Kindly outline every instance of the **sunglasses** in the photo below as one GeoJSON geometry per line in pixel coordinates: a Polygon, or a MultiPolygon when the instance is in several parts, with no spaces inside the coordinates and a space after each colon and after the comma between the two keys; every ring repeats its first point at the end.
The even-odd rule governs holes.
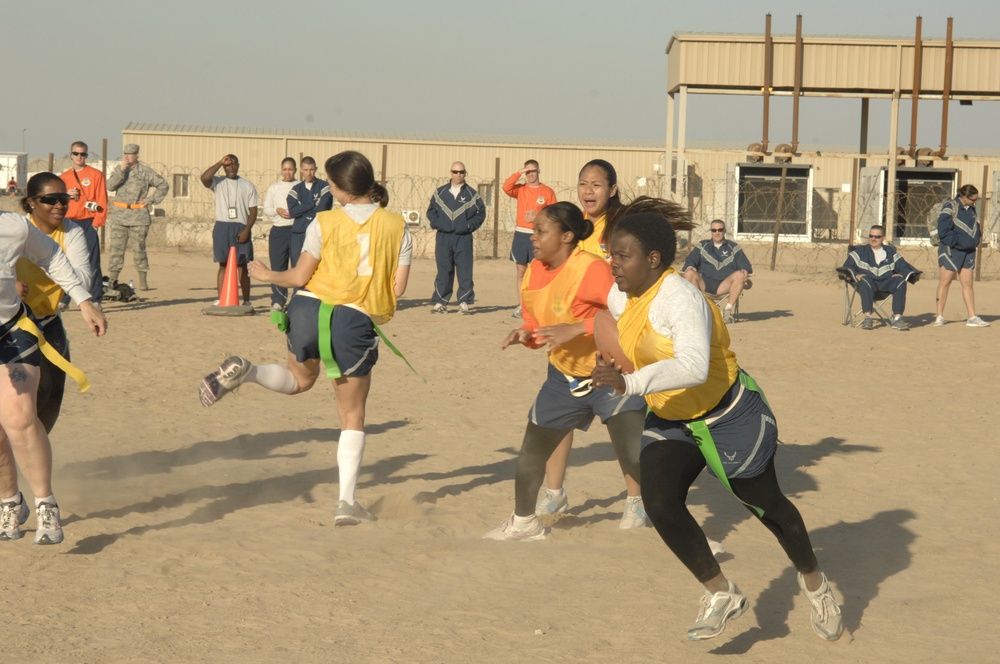
{"type": "Polygon", "coordinates": [[[884,236],[880,235],[874,235],[870,234],[867,236],[871,239],[880,239],[884,236]]]}
{"type": "Polygon", "coordinates": [[[721,233],[725,232],[725,229],[711,229],[711,232],[714,233],[721,233]]]}
{"type": "Polygon", "coordinates": [[[467,171],[463,170],[452,170],[451,173],[456,175],[458,174],[465,175],[467,171]]]}
{"type": "Polygon", "coordinates": [[[57,204],[61,204],[67,207],[70,201],[70,197],[68,193],[57,193],[55,194],[49,194],[32,197],[46,205],[53,206],[57,204]]]}
{"type": "Polygon", "coordinates": [[[89,154],[88,152],[80,152],[75,151],[71,152],[71,155],[76,156],[86,157],[90,155],[89,154]]]}

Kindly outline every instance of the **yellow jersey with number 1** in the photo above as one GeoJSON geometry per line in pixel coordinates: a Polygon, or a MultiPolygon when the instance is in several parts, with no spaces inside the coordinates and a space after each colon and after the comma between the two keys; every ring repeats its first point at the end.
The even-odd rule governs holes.
{"type": "Polygon", "coordinates": [[[317,214],[314,223],[319,224],[322,236],[322,246],[320,263],[305,288],[329,305],[351,305],[366,312],[376,324],[384,324],[392,318],[396,309],[395,274],[398,267],[399,253],[405,231],[405,222],[401,216],[379,207],[363,224],[356,223],[341,209],[326,211],[317,214]]]}

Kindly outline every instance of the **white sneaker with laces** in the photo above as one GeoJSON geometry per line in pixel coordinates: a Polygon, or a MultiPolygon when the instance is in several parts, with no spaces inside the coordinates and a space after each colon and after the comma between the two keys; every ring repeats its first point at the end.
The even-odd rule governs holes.
{"type": "Polygon", "coordinates": [[[803,576],[800,572],[797,576],[800,588],[804,591],[811,605],[811,623],[816,633],[825,640],[832,641],[839,639],[843,632],[843,625],[840,607],[833,595],[827,579],[824,573],[822,584],[816,591],[808,591],[803,576]]]}
{"type": "Polygon", "coordinates": [[[438,303],[432,307],[431,312],[433,314],[443,314],[447,312],[446,306],[444,304],[438,303]]]}
{"type": "Polygon", "coordinates": [[[966,324],[969,327],[988,327],[990,324],[978,316],[974,316],[974,317],[967,319],[966,324]]]}
{"type": "Polygon", "coordinates": [[[482,539],[490,539],[502,541],[534,541],[546,539],[546,530],[536,516],[532,515],[529,523],[527,527],[515,527],[514,522],[514,514],[503,522],[498,527],[484,535],[482,539]]]}
{"type": "Polygon", "coordinates": [[[59,509],[55,503],[43,502],[36,507],[36,517],[37,521],[36,532],[34,538],[35,544],[57,544],[63,541],[64,535],[62,530],[59,509]]]}
{"type": "Polygon", "coordinates": [[[728,620],[740,617],[749,607],[749,602],[733,582],[729,580],[729,588],[727,592],[710,593],[706,591],[701,598],[699,612],[695,622],[687,632],[687,640],[703,640],[715,637],[723,632],[728,620]]]}
{"type": "Polygon", "coordinates": [[[24,524],[30,514],[30,510],[27,505],[22,494],[19,491],[20,502],[4,502],[0,503],[0,541],[8,541],[20,539],[23,535],[20,530],[20,526],[24,524]]]}
{"type": "Polygon", "coordinates": [[[635,496],[626,499],[623,515],[619,524],[619,529],[626,529],[643,528],[649,525],[648,519],[645,511],[641,496],[635,496]]]}
{"type": "Polygon", "coordinates": [[[933,324],[935,326],[941,326],[945,325],[947,321],[945,319],[943,316],[936,316],[934,321],[933,324]]]}
{"type": "Polygon", "coordinates": [[[467,303],[463,302],[459,304],[459,310],[461,314],[467,315],[471,314],[470,308],[469,307],[467,303]]]}

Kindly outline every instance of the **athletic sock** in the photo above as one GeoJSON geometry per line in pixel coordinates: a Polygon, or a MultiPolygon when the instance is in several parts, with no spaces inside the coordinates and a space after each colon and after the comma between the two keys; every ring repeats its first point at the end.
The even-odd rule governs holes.
{"type": "Polygon", "coordinates": [[[343,430],[339,438],[337,456],[340,492],[340,499],[351,504],[355,504],[355,489],[362,461],[365,444],[365,435],[364,431],[343,430]]]}
{"type": "Polygon", "coordinates": [[[733,307],[733,305],[728,303],[725,305],[725,309],[727,310],[731,310],[733,307]]]}
{"type": "Polygon", "coordinates": [[[57,504],[55,500],[53,495],[39,498],[37,496],[35,499],[35,504],[36,508],[44,502],[49,503],[53,505],[57,504]]]}
{"type": "Polygon", "coordinates": [[[519,530],[524,530],[533,523],[533,522],[537,517],[533,514],[529,516],[519,516],[514,514],[512,523],[515,528],[519,530]]]}
{"type": "Polygon", "coordinates": [[[293,374],[287,367],[276,364],[268,364],[270,365],[253,366],[247,375],[245,382],[252,382],[272,391],[290,395],[295,393],[297,386],[297,382],[293,374]]]}
{"type": "Polygon", "coordinates": [[[13,496],[8,498],[4,498],[0,499],[0,502],[7,503],[19,503],[23,502],[21,498],[21,492],[19,491],[13,496]]]}
{"type": "Polygon", "coordinates": [[[546,487],[546,490],[553,494],[557,497],[561,497],[565,496],[566,492],[564,487],[557,489],[551,489],[546,487]]]}

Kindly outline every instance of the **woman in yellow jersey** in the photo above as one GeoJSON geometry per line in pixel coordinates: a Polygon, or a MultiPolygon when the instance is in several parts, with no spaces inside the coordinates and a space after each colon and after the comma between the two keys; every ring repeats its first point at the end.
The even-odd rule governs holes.
{"type": "Polygon", "coordinates": [[[670,221],[687,219],[685,210],[671,202],[642,199],[644,212],[632,215],[626,208],[610,240],[611,266],[617,286],[608,296],[610,312],[617,319],[621,346],[637,369],[627,376],[600,361],[592,376],[594,385],[613,388],[623,395],[644,395],[651,411],[646,419],[640,463],[643,496],[647,514],[663,540],[705,588],[696,622],[686,633],[690,640],[709,639],[723,632],[727,620],[741,615],[750,605],[736,585],[726,578],[686,505],[687,492],[706,465],[776,537],[797,570],[799,583],[811,603],[813,628],[823,639],[836,640],[843,631],[840,609],[819,566],[800,513],[782,493],[775,475],[774,456],[777,445],[777,426],[773,414],[755,381],[739,368],[720,312],[701,292],[670,267],[676,255],[676,236],[670,221]]]}
{"type": "Polygon", "coordinates": [[[286,271],[271,271],[258,261],[249,264],[250,277],[285,288],[298,288],[287,308],[288,365],[254,365],[242,357],[228,357],[216,371],[204,378],[200,387],[201,402],[208,407],[244,382],[256,383],[270,390],[290,395],[304,392],[312,388],[324,364],[327,376],[333,378],[341,432],[338,443],[338,464],[340,496],[334,515],[335,526],[354,525],[376,519],[354,499],[365,444],[364,423],[372,370],[377,360],[379,339],[375,325],[388,322],[395,312],[397,299],[406,290],[412,254],[412,239],[401,216],[385,210],[389,194],[375,179],[371,162],[358,152],[346,151],[329,158],[325,165],[332,195],[343,207],[319,213],[307,230],[303,251],[294,267],[286,271]]]}
{"type": "Polygon", "coordinates": [[[59,508],[52,491],[52,450],[49,438],[37,412],[37,393],[40,382],[44,335],[39,331],[21,297],[32,295],[32,283],[24,290],[17,283],[16,263],[23,257],[39,266],[77,302],[88,328],[98,337],[106,332],[106,321],[99,309],[90,303],[90,296],[57,243],[35,225],[60,224],[68,208],[69,196],[61,179],[52,173],[38,173],[29,180],[22,207],[28,216],[0,213],[0,542],[22,538],[20,527],[27,520],[30,510],[18,488],[18,468],[34,493],[37,521],[34,542],[40,544],[56,544],[63,540],[59,508]]]}
{"type": "MultiPolygon", "coordinates": [[[[17,284],[24,289],[22,298],[30,311],[30,315],[44,334],[46,340],[66,361],[70,359],[68,340],[58,306],[65,292],[42,269],[24,257],[16,263],[17,284]]],[[[29,216],[29,221],[58,244],[65,254],[82,286],[90,291],[94,277],[90,263],[90,255],[83,229],[71,221],[66,220],[58,205],[49,208],[38,204],[29,216]]],[[[50,434],[59,416],[64,395],[66,375],[64,371],[43,356],[40,362],[40,375],[37,399],[37,413],[46,431],[50,434]]],[[[39,190],[49,194],[65,191],[65,184],[61,189],[55,181],[62,179],[50,173],[40,173],[33,177],[39,190]]]]}
{"type": "MultiPolygon", "coordinates": [[[[608,228],[613,228],[614,221],[622,207],[617,185],[617,173],[610,163],[601,159],[595,159],[584,165],[579,174],[578,187],[578,201],[586,217],[593,225],[594,231],[579,243],[580,248],[605,260],[609,258],[606,248],[606,235],[608,228]]],[[[568,496],[563,485],[573,440],[572,429],[559,444],[546,463],[545,487],[536,505],[536,513],[541,516],[550,516],[565,512],[568,508],[568,496]]],[[[648,524],[639,491],[638,479],[626,470],[624,474],[627,495],[636,497],[627,501],[619,527],[623,529],[644,527],[648,524]]]]}
{"type": "MultiPolygon", "coordinates": [[[[593,226],[572,203],[562,202],[543,208],[535,218],[532,241],[535,258],[527,269],[521,291],[524,324],[506,337],[501,349],[516,343],[532,348],[549,347],[548,375],[532,407],[517,464],[515,484],[515,508],[512,516],[484,537],[499,540],[537,540],[545,538],[545,529],[535,514],[535,501],[543,480],[546,461],[560,442],[575,428],[586,430],[596,415],[606,424],[622,470],[635,478],[638,474],[638,452],[646,404],[640,396],[624,397],[609,389],[592,389],[589,377],[595,366],[596,348],[593,335],[594,316],[606,307],[606,297],[613,283],[608,263],[577,246],[592,232],[593,226]]],[[[629,499],[634,502],[640,498],[637,491],[629,499]]]]}

